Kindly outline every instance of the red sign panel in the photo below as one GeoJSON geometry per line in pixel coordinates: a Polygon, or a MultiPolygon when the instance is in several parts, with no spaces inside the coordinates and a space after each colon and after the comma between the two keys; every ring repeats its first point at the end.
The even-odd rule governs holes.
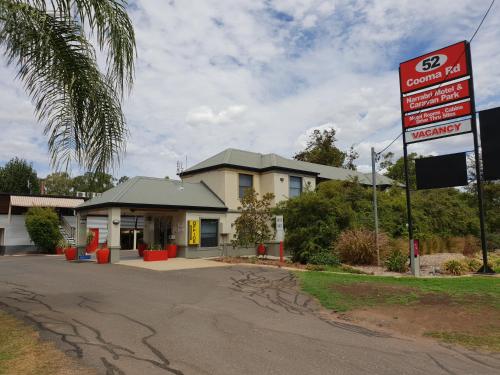
{"type": "Polygon", "coordinates": [[[402,98],[403,108],[403,112],[408,112],[420,110],[426,108],[432,107],[451,102],[467,98],[470,97],[469,80],[455,83],[415,94],[409,95],[402,98]]]}
{"type": "Polygon", "coordinates": [[[468,69],[466,49],[466,41],[455,44],[408,61],[400,64],[400,83],[401,93],[406,93],[465,76],[469,74],[468,69]]]}
{"type": "Polygon", "coordinates": [[[431,123],[448,120],[469,115],[471,114],[471,105],[470,100],[466,102],[458,103],[459,104],[454,103],[440,108],[430,110],[423,112],[419,112],[412,115],[404,115],[404,127],[407,128],[424,125],[431,123]]]}

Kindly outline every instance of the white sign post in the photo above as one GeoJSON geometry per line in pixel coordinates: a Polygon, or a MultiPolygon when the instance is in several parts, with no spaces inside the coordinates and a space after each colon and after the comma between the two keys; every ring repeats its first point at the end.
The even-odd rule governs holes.
{"type": "Polygon", "coordinates": [[[275,217],[276,223],[276,240],[281,242],[282,241],[284,240],[284,222],[283,217],[282,215],[278,215],[275,217]]]}

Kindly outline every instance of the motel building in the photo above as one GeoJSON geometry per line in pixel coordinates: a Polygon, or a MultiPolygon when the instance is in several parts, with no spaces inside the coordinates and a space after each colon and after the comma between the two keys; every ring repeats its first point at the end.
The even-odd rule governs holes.
{"type": "MultiPolygon", "coordinates": [[[[178,247],[178,256],[190,258],[210,257],[224,255],[255,255],[255,249],[234,249],[231,244],[234,233],[233,223],[239,215],[240,199],[248,188],[252,188],[261,196],[267,193],[274,193],[274,204],[299,195],[305,190],[314,190],[317,184],[330,180],[351,180],[355,178],[363,185],[372,185],[371,173],[366,173],[289,159],[273,154],[264,154],[234,149],[227,149],[183,171],[179,180],[145,177],[135,177],[91,199],[80,202],[72,208],[74,215],[62,215],[67,231],[73,231],[79,253],[84,254],[88,230],[94,231],[99,244],[106,242],[111,252],[110,261],[114,263],[120,261],[120,250],[136,249],[139,243],[166,245],[175,243],[178,247]],[[194,227],[198,227],[198,237],[189,232],[194,227]]],[[[393,185],[393,181],[385,176],[377,175],[377,185],[382,188],[393,185]]],[[[267,244],[271,250],[277,248],[276,243],[267,244]]],[[[0,211],[0,234],[2,230],[2,216],[0,211]]],[[[17,223],[23,223],[23,218],[17,218],[17,223]]],[[[4,236],[10,230],[4,226],[4,236]]]]}

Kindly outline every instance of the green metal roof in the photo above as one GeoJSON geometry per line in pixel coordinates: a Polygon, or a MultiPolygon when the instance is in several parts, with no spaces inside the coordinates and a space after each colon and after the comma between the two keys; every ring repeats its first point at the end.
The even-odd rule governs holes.
{"type": "Polygon", "coordinates": [[[201,209],[209,210],[209,209],[225,211],[227,209],[223,201],[212,192],[203,182],[199,183],[191,183],[174,180],[146,177],[135,177],[105,192],[100,196],[91,199],[76,208],[78,210],[87,208],[129,206],[150,206],[201,209]]]}
{"type": "MultiPolygon", "coordinates": [[[[276,154],[264,154],[229,148],[185,170],[180,176],[193,174],[199,171],[228,167],[243,168],[259,171],[264,170],[280,169],[313,174],[322,179],[333,180],[349,180],[357,177],[361,184],[372,185],[372,180],[371,173],[364,173],[347,169],[306,162],[285,158],[276,154]]],[[[395,181],[383,175],[377,174],[376,178],[378,186],[383,186],[392,185],[395,181]]]]}

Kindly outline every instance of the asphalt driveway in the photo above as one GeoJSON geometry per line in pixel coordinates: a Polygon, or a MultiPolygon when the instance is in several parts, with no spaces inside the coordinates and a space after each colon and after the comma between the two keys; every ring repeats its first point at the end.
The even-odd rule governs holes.
{"type": "Polygon", "coordinates": [[[500,357],[444,346],[428,341],[395,337],[328,318],[309,297],[298,293],[295,278],[288,272],[275,269],[237,266],[161,272],[117,265],[77,264],[65,262],[61,257],[28,256],[24,257],[0,257],[0,302],[3,308],[12,311],[37,325],[43,336],[55,340],[61,348],[106,375],[205,374],[235,375],[242,374],[494,374],[500,373],[500,357]]]}

